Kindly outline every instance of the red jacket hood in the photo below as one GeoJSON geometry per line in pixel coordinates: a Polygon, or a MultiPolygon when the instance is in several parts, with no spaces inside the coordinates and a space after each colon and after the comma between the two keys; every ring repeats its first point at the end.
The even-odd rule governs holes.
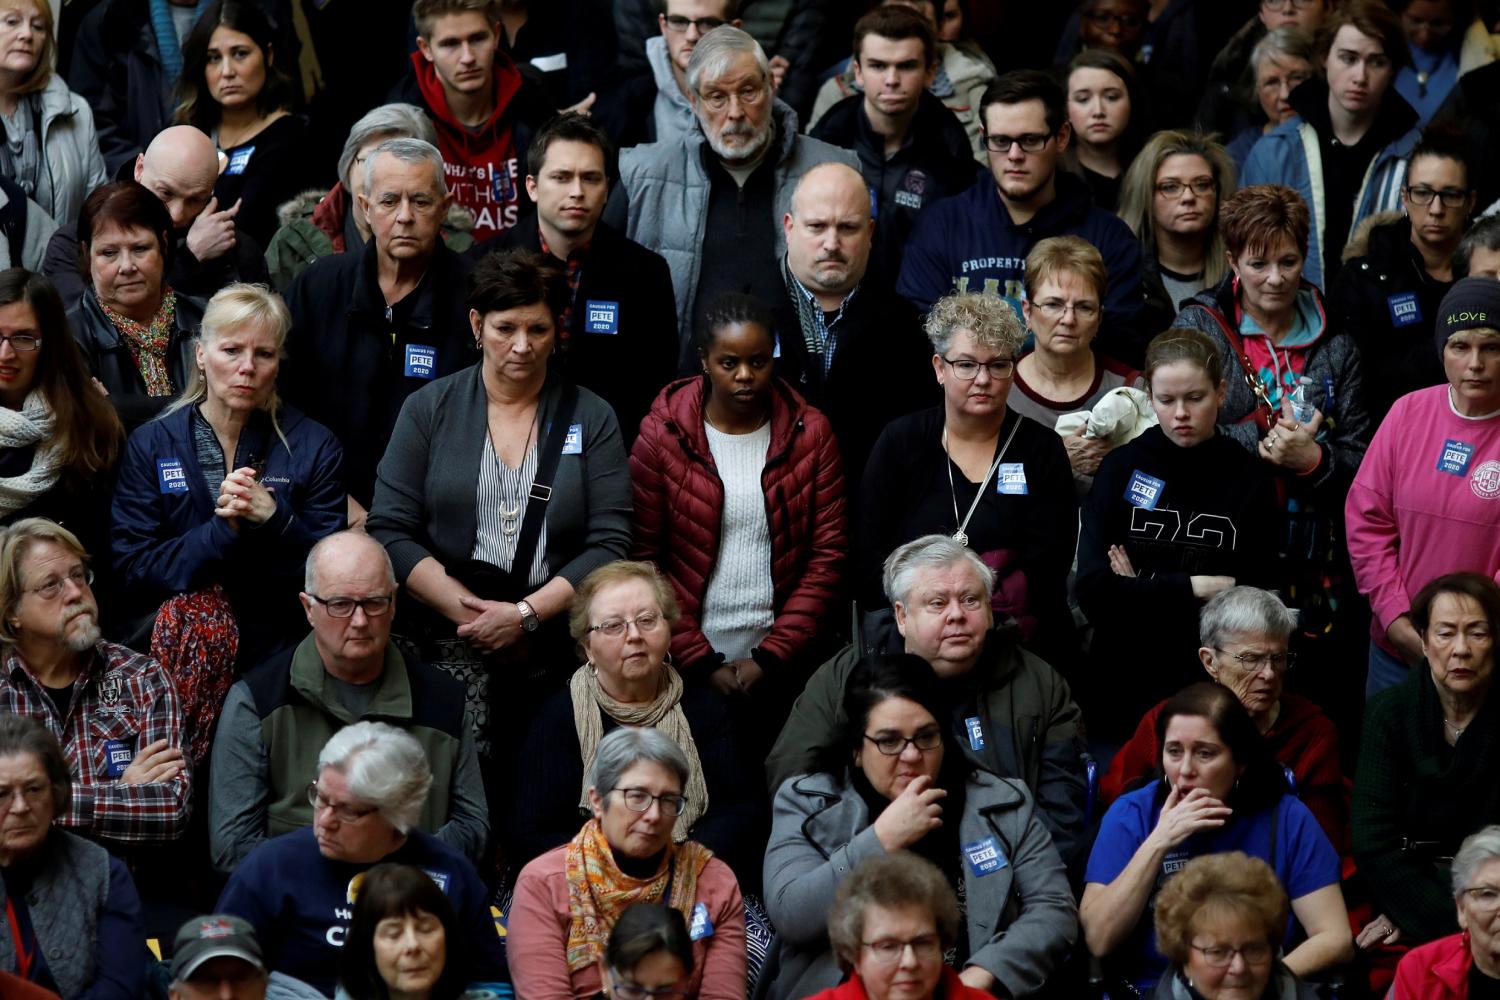
{"type": "MultiPolygon", "coordinates": [[[[470,131],[454,117],[449,107],[443,87],[433,64],[418,51],[411,54],[414,75],[421,94],[434,116],[459,134],[467,136],[470,131]]],[[[521,74],[507,54],[497,49],[495,56],[494,107],[490,119],[485,123],[484,132],[495,131],[499,119],[505,114],[522,85],[521,74]]]]}

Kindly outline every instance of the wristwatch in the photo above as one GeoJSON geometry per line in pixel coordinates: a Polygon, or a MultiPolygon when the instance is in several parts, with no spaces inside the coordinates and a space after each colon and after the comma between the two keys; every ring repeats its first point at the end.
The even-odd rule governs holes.
{"type": "Polygon", "coordinates": [[[533,632],[541,625],[541,620],[532,607],[526,600],[519,600],[515,605],[522,617],[522,627],[525,632],[533,632]]]}

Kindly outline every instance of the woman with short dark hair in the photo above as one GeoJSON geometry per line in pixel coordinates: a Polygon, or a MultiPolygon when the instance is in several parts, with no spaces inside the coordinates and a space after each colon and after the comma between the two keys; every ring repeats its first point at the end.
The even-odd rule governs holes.
{"type": "Polygon", "coordinates": [[[693,945],[685,919],[680,911],[659,903],[639,902],[626,907],[611,931],[602,964],[604,968],[604,996],[610,1000],[645,1000],[650,997],[661,997],[665,1000],[676,1000],[687,997],[690,977],[695,965],[693,945]]]}

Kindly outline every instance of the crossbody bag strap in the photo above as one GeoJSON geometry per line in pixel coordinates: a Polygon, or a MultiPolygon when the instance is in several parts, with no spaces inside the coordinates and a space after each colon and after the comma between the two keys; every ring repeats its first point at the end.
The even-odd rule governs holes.
{"type": "Polygon", "coordinates": [[[545,516],[545,509],[551,497],[552,485],[579,397],[577,386],[569,382],[562,389],[558,407],[552,418],[548,433],[539,456],[537,470],[530,491],[514,555],[511,562],[513,578],[524,583],[533,561],[545,516]]]}
{"type": "Polygon", "coordinates": [[[1238,333],[1216,309],[1206,309],[1206,311],[1217,323],[1229,346],[1230,352],[1236,361],[1245,384],[1257,402],[1253,415],[1258,426],[1263,433],[1270,430],[1276,410],[1272,404],[1264,386],[1256,375],[1245,351],[1243,341],[1238,333]]]}

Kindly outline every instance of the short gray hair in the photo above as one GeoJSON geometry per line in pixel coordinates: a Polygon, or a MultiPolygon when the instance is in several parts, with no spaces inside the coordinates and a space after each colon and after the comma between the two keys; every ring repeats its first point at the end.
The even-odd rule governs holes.
{"type": "Polygon", "coordinates": [[[421,140],[435,146],[438,140],[435,128],[426,114],[414,105],[403,103],[391,103],[376,108],[364,115],[352,127],[337,163],[337,177],[347,183],[350,169],[360,148],[375,138],[411,138],[421,140]]]}
{"type": "Polygon", "coordinates": [[[657,764],[676,774],[682,790],[687,788],[690,765],[684,752],[670,737],[653,727],[622,726],[605,736],[599,743],[591,777],[591,786],[601,797],[617,787],[623,773],[636,764],[644,761],[657,764]]]}
{"type": "Polygon", "coordinates": [[[317,571],[318,565],[328,549],[349,542],[357,542],[362,540],[381,553],[389,585],[394,590],[397,584],[393,567],[389,555],[384,546],[364,532],[354,529],[345,529],[326,536],[317,542],[309,552],[305,561],[304,592],[315,595],[319,593],[317,571]]]}
{"type": "Polygon", "coordinates": [[[960,914],[957,898],[946,876],[934,863],[910,851],[901,850],[888,855],[879,854],[860,862],[840,885],[827,919],[830,944],[842,966],[853,969],[861,949],[866,911],[872,907],[891,909],[917,908],[930,913],[944,952],[956,943],[960,926],[960,914]]]}
{"type": "Polygon", "coordinates": [[[914,585],[914,576],[920,571],[944,568],[960,563],[966,563],[979,579],[984,589],[987,604],[992,598],[995,581],[994,571],[971,549],[946,535],[930,534],[916,539],[897,547],[884,562],[882,584],[888,600],[906,605],[909,594],[914,585]]]}
{"type": "Polygon", "coordinates": [[[1265,59],[1273,57],[1288,57],[1302,59],[1314,67],[1318,64],[1313,37],[1299,27],[1285,26],[1268,31],[1253,48],[1248,63],[1252,76],[1250,87],[1254,88],[1253,77],[1265,59]]]}
{"type": "Polygon", "coordinates": [[[1013,358],[1017,356],[1026,338],[1026,331],[1014,307],[998,296],[971,292],[955,292],[943,297],[935,303],[924,324],[924,330],[935,352],[940,355],[947,355],[954,338],[959,332],[966,331],[972,334],[978,346],[998,351],[1013,358]]]}
{"type": "Polygon", "coordinates": [[[318,759],[318,774],[329,767],[344,775],[352,795],[375,808],[398,833],[405,835],[415,826],[425,803],[433,779],[425,751],[412,735],[386,723],[364,721],[342,728],[323,746],[318,759]]]}
{"type": "Polygon", "coordinates": [[[1298,611],[1286,606],[1275,593],[1255,587],[1240,585],[1222,591],[1206,603],[1200,614],[1200,644],[1205,647],[1218,648],[1227,640],[1236,636],[1244,637],[1266,635],[1285,641],[1289,639],[1298,622],[1298,611]]]}
{"type": "Polygon", "coordinates": [[[1453,890],[1456,897],[1471,887],[1479,868],[1490,861],[1500,859],[1500,825],[1489,825],[1466,837],[1454,857],[1451,868],[1453,890]]]}
{"type": "Polygon", "coordinates": [[[365,161],[361,193],[369,196],[373,179],[374,166],[380,155],[385,154],[407,163],[428,163],[433,169],[438,190],[441,195],[447,195],[444,161],[441,154],[435,145],[424,140],[413,138],[394,138],[381,143],[365,161]]]}
{"type": "Polygon", "coordinates": [[[748,33],[731,25],[723,25],[706,33],[695,46],[685,73],[687,87],[692,94],[698,95],[700,82],[717,80],[725,74],[739,57],[746,53],[753,54],[762,75],[764,87],[769,92],[772,88],[772,79],[768,59],[759,43],[748,33]]]}

